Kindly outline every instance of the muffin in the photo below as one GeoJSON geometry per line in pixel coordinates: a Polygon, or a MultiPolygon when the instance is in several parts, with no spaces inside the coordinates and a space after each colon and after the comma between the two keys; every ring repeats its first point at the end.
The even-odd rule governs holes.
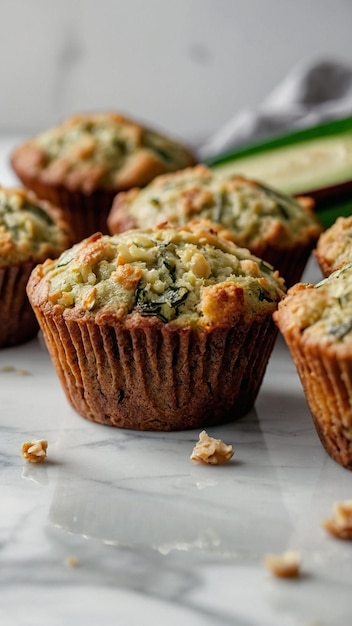
{"type": "Polygon", "coordinates": [[[106,219],[116,192],[136,186],[142,187],[148,183],[157,175],[186,167],[195,162],[193,156],[187,148],[169,138],[124,117],[117,113],[77,114],[61,124],[47,130],[18,146],[11,155],[11,164],[16,173],[25,186],[31,189],[40,197],[47,199],[63,208],[66,218],[71,224],[76,242],[98,230],[107,234],[106,219]]]}
{"type": "Polygon", "coordinates": [[[8,188],[0,187],[0,348],[16,345],[32,338],[39,330],[38,324],[26,294],[26,285],[30,274],[35,265],[42,262],[48,257],[58,257],[71,243],[69,228],[62,216],[61,211],[47,202],[39,200],[32,192],[17,188],[8,188]]]}
{"type": "Polygon", "coordinates": [[[158,177],[143,190],[133,189],[127,192],[118,194],[114,201],[108,220],[108,226],[111,233],[118,233],[128,228],[141,227],[152,227],[164,221],[178,225],[183,225],[192,218],[199,217],[212,220],[231,232],[231,239],[239,246],[248,248],[252,253],[273,265],[285,279],[288,287],[300,279],[311,251],[315,245],[322,228],[312,210],[312,204],[308,198],[299,202],[274,190],[268,188],[257,182],[235,175],[224,177],[202,165],[198,165],[180,172],[158,177]]]}
{"type": "Polygon", "coordinates": [[[285,339],[300,377],[317,432],[328,454],[342,466],[352,470],[352,263],[346,265],[315,285],[298,284],[290,289],[287,296],[279,305],[278,311],[274,313],[274,319],[285,339]]]}
{"type": "Polygon", "coordinates": [[[216,234],[210,222],[198,221],[177,229],[164,225],[154,229],[132,230],[111,237],[97,233],[68,250],[56,261],[48,261],[34,270],[28,284],[28,295],[42,329],[47,346],[68,399],[77,412],[92,421],[131,429],[152,430],[175,430],[201,427],[207,424],[217,424],[243,415],[252,407],[260,386],[277,332],[271,316],[284,292],[283,281],[269,265],[216,234]]]}
{"type": "Polygon", "coordinates": [[[316,248],[314,252],[319,265],[322,272],[325,277],[329,276],[332,272],[338,269],[346,263],[352,261],[352,216],[347,217],[339,217],[332,226],[320,235],[316,248]]]}

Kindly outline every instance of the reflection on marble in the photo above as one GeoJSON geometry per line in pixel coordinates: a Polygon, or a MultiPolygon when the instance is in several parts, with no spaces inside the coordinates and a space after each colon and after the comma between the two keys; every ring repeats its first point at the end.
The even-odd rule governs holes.
{"type": "Polygon", "coordinates": [[[290,524],[283,509],[275,470],[268,461],[268,455],[255,410],[246,417],[243,434],[239,425],[213,428],[211,435],[232,442],[239,451],[228,465],[215,467],[194,465],[188,459],[199,434],[195,432],[166,434],[148,433],[134,434],[124,431],[114,431],[106,440],[106,432],[99,428],[94,431],[94,440],[77,449],[77,445],[71,442],[70,434],[64,431],[60,444],[66,459],[65,468],[58,478],[49,516],[51,521],[74,533],[122,546],[153,547],[165,555],[172,550],[204,550],[227,556],[237,556],[247,550],[245,538],[253,527],[251,549],[256,549],[256,543],[269,545],[274,534],[277,546],[286,541],[290,524]],[[253,494],[243,492],[243,485],[255,483],[260,491],[257,504],[262,500],[270,504],[262,514],[262,530],[258,538],[256,532],[257,518],[249,521],[243,514],[243,508],[249,505],[253,494]],[[256,450],[255,462],[248,465],[247,456],[256,450]],[[76,478],[72,482],[73,471],[76,478]]]}

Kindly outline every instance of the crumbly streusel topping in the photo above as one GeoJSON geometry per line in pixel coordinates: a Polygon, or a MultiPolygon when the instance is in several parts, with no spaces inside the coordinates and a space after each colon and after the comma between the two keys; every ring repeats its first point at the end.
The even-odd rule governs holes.
{"type": "Polygon", "coordinates": [[[347,217],[339,217],[333,225],[320,235],[316,249],[316,256],[324,268],[325,275],[337,269],[344,264],[352,261],[352,216],[347,217]]]}
{"type": "Polygon", "coordinates": [[[37,290],[41,303],[47,301],[67,311],[74,309],[81,315],[91,314],[97,319],[97,315],[111,314],[120,319],[132,313],[156,317],[163,322],[170,322],[190,324],[230,326],[240,320],[250,321],[275,310],[284,293],[283,281],[270,265],[219,236],[208,221],[198,221],[177,229],[163,225],[158,228],[142,231],[134,230],[110,237],[97,234],[69,249],[56,261],[46,263],[38,268],[41,279],[37,290]]]}
{"type": "Polygon", "coordinates": [[[150,175],[148,181],[143,182],[143,171],[155,170],[154,175],[187,167],[195,161],[187,149],[179,143],[153,130],[142,126],[117,113],[92,113],[74,115],[62,123],[39,134],[23,144],[13,155],[13,164],[24,163],[27,175],[38,176],[46,184],[63,184],[72,189],[80,189],[88,194],[96,187],[111,189],[119,188],[126,189],[137,183],[140,177],[143,185],[154,177],[150,175]]]}
{"type": "Polygon", "coordinates": [[[338,345],[350,344],[352,340],[352,263],[349,263],[315,285],[299,284],[290,289],[287,297],[282,304],[282,310],[274,316],[283,327],[300,329],[304,341],[318,341],[322,343],[338,345]]]}
{"type": "Polygon", "coordinates": [[[250,247],[264,241],[276,241],[279,246],[295,241],[315,239],[322,229],[308,203],[304,206],[292,198],[266,187],[260,183],[235,175],[225,177],[203,165],[198,165],[176,173],[157,177],[144,189],[120,193],[115,200],[109,221],[111,232],[122,231],[127,218],[134,227],[152,227],[165,220],[176,225],[181,225],[194,218],[204,218],[218,223],[232,232],[234,240],[239,246],[250,247]]]}
{"type": "Polygon", "coordinates": [[[27,260],[41,261],[45,258],[51,256],[58,256],[69,244],[69,238],[67,228],[58,217],[58,213],[53,207],[49,208],[47,203],[41,202],[29,191],[23,189],[0,187],[0,267],[17,264],[27,260]]]}

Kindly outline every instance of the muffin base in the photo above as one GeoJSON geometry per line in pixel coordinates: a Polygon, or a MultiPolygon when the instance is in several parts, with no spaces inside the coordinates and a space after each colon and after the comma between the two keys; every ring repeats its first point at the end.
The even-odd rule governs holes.
{"type": "Polygon", "coordinates": [[[95,191],[89,195],[85,195],[79,192],[70,192],[62,188],[56,188],[57,195],[55,202],[61,207],[64,217],[70,225],[73,232],[74,244],[90,236],[96,232],[100,232],[108,235],[107,220],[115,194],[115,192],[110,191],[95,191]]]}
{"type": "Polygon", "coordinates": [[[331,349],[300,342],[299,331],[284,335],[300,378],[317,433],[327,453],[338,463],[347,469],[352,470],[352,358],[335,355],[331,349]]]}
{"type": "Polygon", "coordinates": [[[240,325],[230,329],[216,329],[208,332],[176,328],[153,319],[128,326],[98,325],[91,321],[73,321],[60,316],[43,314],[39,308],[36,312],[45,340],[68,400],[77,412],[87,419],[104,424],[130,429],[170,431],[204,427],[235,419],[250,411],[259,390],[276,336],[277,330],[270,317],[248,325],[240,325]]]}
{"type": "Polygon", "coordinates": [[[36,317],[26,294],[26,286],[30,275],[35,265],[33,262],[28,262],[18,266],[12,266],[5,268],[0,268],[0,348],[10,347],[27,341],[35,336],[39,330],[39,326],[36,317]]]}

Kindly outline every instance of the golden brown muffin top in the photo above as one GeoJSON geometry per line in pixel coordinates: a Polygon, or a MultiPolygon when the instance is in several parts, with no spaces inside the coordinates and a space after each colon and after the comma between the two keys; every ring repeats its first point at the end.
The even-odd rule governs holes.
{"type": "Polygon", "coordinates": [[[0,267],[11,266],[27,261],[41,262],[50,257],[55,258],[71,244],[71,236],[69,228],[63,219],[60,210],[47,202],[40,200],[30,191],[19,188],[8,188],[0,187],[0,267]]]}
{"type": "Polygon", "coordinates": [[[279,310],[274,313],[274,318],[283,334],[293,333],[300,337],[300,341],[311,344],[316,344],[322,347],[338,349],[342,352],[346,347],[350,352],[352,340],[352,263],[348,263],[315,285],[300,283],[289,289],[288,293],[279,306],[279,310]]]}
{"type": "Polygon", "coordinates": [[[11,157],[12,166],[20,177],[33,178],[48,186],[63,186],[72,191],[80,191],[87,194],[92,193],[95,189],[122,190],[137,186],[143,186],[149,182],[157,175],[186,167],[194,163],[194,158],[188,149],[179,143],[151,129],[145,127],[117,113],[88,113],[72,116],[59,125],[49,129],[26,141],[15,150],[11,157]]]}
{"type": "Polygon", "coordinates": [[[335,270],[347,263],[352,261],[352,216],[347,217],[339,217],[332,226],[320,235],[315,252],[315,255],[325,276],[327,276],[335,270]]]}
{"type": "Polygon", "coordinates": [[[305,243],[316,241],[322,228],[312,209],[313,203],[308,199],[297,201],[260,183],[238,175],[223,176],[203,165],[198,165],[176,173],[159,176],[143,189],[135,189],[125,192],[119,193],[115,199],[108,221],[109,231],[115,233],[134,227],[148,228],[165,221],[179,226],[194,218],[205,218],[218,223],[231,232],[233,240],[240,246],[252,248],[271,243],[283,248],[296,242],[305,243]]]}
{"type": "Polygon", "coordinates": [[[49,306],[69,319],[86,318],[103,325],[111,320],[139,320],[151,318],[162,323],[171,322],[179,326],[230,327],[239,321],[250,322],[272,314],[285,291],[283,281],[271,266],[217,234],[210,221],[193,221],[186,226],[174,229],[166,224],[154,229],[132,230],[110,237],[97,234],[81,242],[67,251],[57,260],[38,267],[30,288],[31,300],[35,306],[45,307],[49,306]]]}

